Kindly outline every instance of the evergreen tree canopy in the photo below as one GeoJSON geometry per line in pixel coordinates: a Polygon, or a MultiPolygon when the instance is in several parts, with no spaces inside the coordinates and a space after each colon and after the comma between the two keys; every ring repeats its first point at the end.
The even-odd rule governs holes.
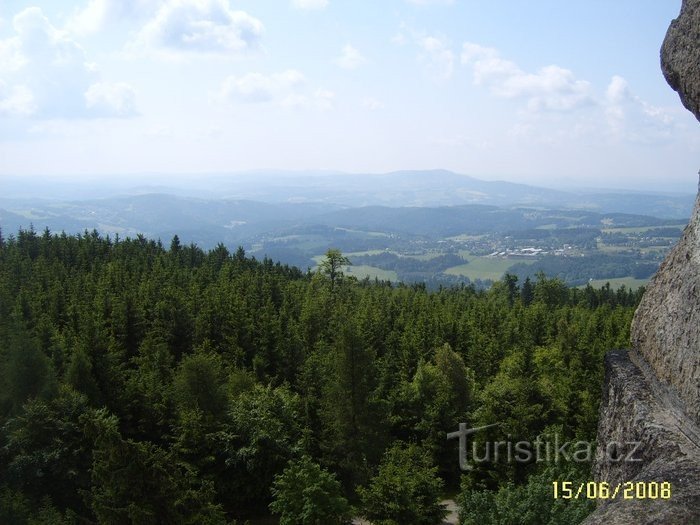
{"type": "MultiPolygon", "coordinates": [[[[332,523],[346,518],[346,501],[359,506],[378,523],[434,523],[443,514],[437,502],[444,491],[459,491],[460,477],[456,443],[444,438],[462,422],[475,426],[501,422],[498,430],[531,440],[551,424],[561,429],[562,438],[594,439],[605,351],[628,345],[630,321],[642,291],[575,288],[544,276],[522,282],[510,276],[486,292],[463,286],[430,292],[427,288],[342,277],[346,257],[330,249],[318,272],[306,272],[265,259],[261,262],[220,245],[208,252],[174,238],[168,247],[144,237],[110,239],[93,232],[71,235],[29,230],[1,238],[0,252],[0,523],[229,523],[275,512],[289,523],[332,523]]],[[[518,468],[494,462],[465,474],[464,501],[510,501],[537,473],[530,464],[518,468]]]]}

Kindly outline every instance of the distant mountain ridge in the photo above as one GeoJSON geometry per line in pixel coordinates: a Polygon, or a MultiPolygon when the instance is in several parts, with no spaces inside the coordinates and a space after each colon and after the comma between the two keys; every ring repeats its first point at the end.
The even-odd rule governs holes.
{"type": "Polygon", "coordinates": [[[448,206],[415,206],[393,207],[382,205],[344,207],[336,204],[313,202],[296,203],[222,199],[206,199],[165,194],[146,194],[79,201],[54,201],[0,198],[0,226],[6,234],[32,226],[38,230],[64,231],[72,233],[95,229],[104,234],[118,234],[122,237],[143,234],[149,237],[168,240],[176,233],[183,241],[196,243],[204,247],[211,247],[220,242],[232,246],[239,244],[253,245],[264,239],[292,237],[302,231],[331,232],[337,229],[357,230],[365,233],[380,232],[384,235],[397,234],[407,237],[443,238],[463,234],[477,235],[489,233],[500,233],[546,227],[563,228],[578,227],[599,228],[612,225],[631,227],[643,225],[664,226],[678,221],[674,219],[663,219],[644,214],[608,213],[583,209],[544,209],[520,207],[502,207],[484,204],[468,204],[448,206]]]}
{"type": "Polygon", "coordinates": [[[447,206],[410,206],[394,207],[385,205],[347,206],[323,202],[266,202],[228,198],[204,198],[157,193],[84,200],[0,199],[0,227],[5,237],[32,226],[40,232],[46,228],[55,233],[63,231],[69,234],[95,230],[113,238],[135,237],[140,234],[168,245],[175,235],[184,243],[210,249],[222,243],[232,251],[242,246],[246,252],[260,259],[265,257],[304,269],[313,267],[331,246],[358,259],[352,275],[427,283],[431,287],[463,283],[467,277],[483,284],[522,262],[517,271],[524,278],[532,269],[522,267],[524,256],[534,269],[541,268],[577,285],[584,279],[616,277],[642,278],[654,271],[660,255],[679,234],[679,220],[628,213],[484,204],[463,204],[447,206]]]}
{"type": "Polygon", "coordinates": [[[241,173],[182,176],[127,176],[119,178],[86,179],[75,182],[23,177],[2,177],[3,196],[7,199],[87,200],[97,198],[111,198],[117,195],[132,196],[156,193],[218,200],[222,199],[245,200],[269,203],[320,203],[345,207],[379,206],[398,207],[435,207],[476,204],[510,207],[519,206],[556,209],[581,209],[605,213],[614,212],[651,215],[656,217],[678,219],[689,218],[694,199],[692,194],[668,194],[656,192],[626,192],[603,190],[558,190],[511,182],[488,181],[446,170],[408,170],[379,174],[328,172],[291,172],[268,170],[241,173]]]}

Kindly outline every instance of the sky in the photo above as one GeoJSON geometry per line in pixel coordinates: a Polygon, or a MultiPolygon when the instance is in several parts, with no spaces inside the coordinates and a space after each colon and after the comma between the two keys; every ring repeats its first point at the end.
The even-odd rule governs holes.
{"type": "Polygon", "coordinates": [[[397,170],[443,168],[489,180],[504,180],[558,187],[598,187],[695,192],[700,150],[700,127],[662,77],[658,52],[669,23],[678,13],[680,0],[334,0],[54,0],[41,2],[0,0],[0,175],[68,176],[141,174],[224,173],[255,169],[320,170],[373,173],[397,170]]]}

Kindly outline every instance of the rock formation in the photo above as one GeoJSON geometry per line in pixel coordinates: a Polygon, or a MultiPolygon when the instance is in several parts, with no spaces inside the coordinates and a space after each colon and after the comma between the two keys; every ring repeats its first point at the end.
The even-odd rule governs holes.
{"type": "MultiPolygon", "coordinates": [[[[671,499],[620,499],[600,501],[598,509],[583,523],[587,525],[607,524],[662,525],[700,525],[700,193],[691,220],[681,239],[662,264],[647,290],[633,320],[630,351],[612,351],[606,358],[606,375],[598,431],[598,450],[593,471],[596,480],[609,482],[613,487],[623,482],[670,482],[671,499]],[[621,454],[610,454],[610,443],[622,444],[621,454]],[[626,457],[632,442],[639,442],[639,447],[633,457],[626,457]]],[[[700,0],[684,0],[679,17],[671,23],[662,47],[661,55],[662,71],[669,84],[679,93],[682,102],[700,121],[700,0]]]]}
{"type": "Polygon", "coordinates": [[[690,0],[683,0],[679,17],[673,20],[667,32],[661,51],[661,66],[664,76],[671,87],[678,92],[684,106],[700,120],[700,3],[690,0]]]}

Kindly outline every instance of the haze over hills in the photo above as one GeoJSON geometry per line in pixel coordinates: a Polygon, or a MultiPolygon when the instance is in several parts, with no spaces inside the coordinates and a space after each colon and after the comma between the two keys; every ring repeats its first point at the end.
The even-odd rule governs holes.
{"type": "Polygon", "coordinates": [[[519,206],[564,209],[583,209],[602,212],[641,213],[666,218],[688,218],[694,198],[691,194],[598,190],[593,189],[565,191],[503,181],[488,181],[444,170],[400,171],[382,174],[355,174],[335,172],[294,172],[262,170],[261,171],[224,174],[181,175],[177,176],[153,175],[66,180],[45,178],[3,177],[3,197],[13,199],[80,200],[155,193],[210,199],[250,200],[271,203],[324,203],[347,207],[354,207],[378,205],[394,207],[411,206],[450,206],[468,204],[485,204],[497,206],[519,206]]]}
{"type": "Polygon", "coordinates": [[[228,176],[185,177],[137,179],[131,177],[74,181],[4,179],[0,208],[0,226],[5,236],[32,226],[37,230],[74,233],[90,230],[123,238],[141,235],[167,243],[176,235],[183,242],[210,249],[220,243],[233,250],[242,245],[248,253],[305,268],[315,266],[319,256],[332,246],[352,255],[355,276],[442,284],[499,279],[504,271],[515,271],[522,279],[541,270],[559,276],[571,285],[602,278],[633,278],[636,285],[653,272],[689,214],[694,199],[691,195],[630,192],[563,191],[506,182],[485,181],[443,170],[395,172],[375,175],[320,172],[251,172],[228,176]]]}

